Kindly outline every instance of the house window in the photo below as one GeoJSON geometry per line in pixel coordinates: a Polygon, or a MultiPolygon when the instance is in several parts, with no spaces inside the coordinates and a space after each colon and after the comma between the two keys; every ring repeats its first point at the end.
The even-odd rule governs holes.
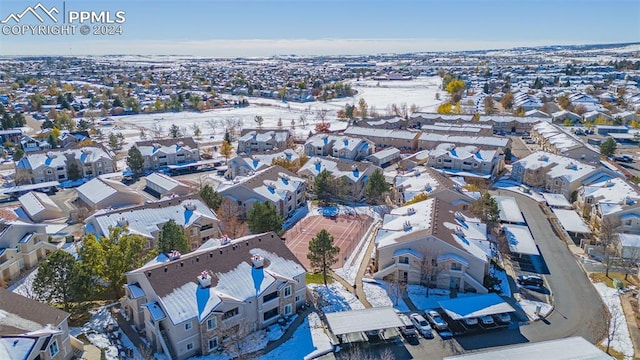
{"type": "Polygon", "coordinates": [[[409,258],[406,256],[401,256],[399,259],[399,263],[404,264],[409,264],[409,258]]]}
{"type": "Polygon", "coordinates": [[[452,264],[451,262],[451,270],[456,271],[461,271],[462,269],[462,265],[458,263],[453,262],[452,264]]]}
{"type": "Polygon", "coordinates": [[[210,330],[215,329],[217,326],[217,320],[215,317],[207,320],[207,329],[210,330]]]}
{"type": "Polygon", "coordinates": [[[286,315],[290,315],[292,312],[292,306],[291,304],[287,304],[286,306],[285,304],[284,310],[284,314],[286,315]]]}
{"type": "Polygon", "coordinates": [[[192,228],[190,231],[192,236],[197,235],[198,229],[196,228],[192,228]]]}
{"type": "Polygon", "coordinates": [[[295,299],[296,302],[299,302],[300,300],[300,296],[296,296],[295,299]]]}
{"type": "Polygon", "coordinates": [[[263,317],[264,321],[268,321],[268,320],[273,318],[277,316],[279,312],[278,313],[279,308],[277,307],[263,313],[263,317]]]}
{"type": "Polygon", "coordinates": [[[190,343],[188,343],[186,347],[187,349],[187,351],[189,351],[193,350],[194,346],[194,343],[192,342],[190,343]]]}
{"type": "Polygon", "coordinates": [[[191,322],[187,322],[187,324],[186,322],[184,326],[185,330],[185,331],[190,330],[192,328],[192,324],[191,322]]]}
{"type": "Polygon", "coordinates": [[[49,345],[49,349],[50,355],[52,358],[56,356],[59,351],[59,346],[58,348],[57,340],[55,340],[49,345]]]}
{"type": "Polygon", "coordinates": [[[284,288],[284,295],[285,299],[286,297],[290,297],[291,296],[292,290],[291,286],[288,286],[284,288]]]}
{"type": "Polygon", "coordinates": [[[275,291],[271,293],[264,296],[263,299],[263,303],[265,303],[275,299],[279,296],[278,295],[277,291],[275,291]]]}
{"type": "Polygon", "coordinates": [[[218,339],[219,338],[215,337],[211,339],[209,339],[208,343],[208,347],[209,351],[214,350],[218,348],[218,339]]]}
{"type": "Polygon", "coordinates": [[[225,312],[222,316],[222,320],[226,320],[235,316],[239,314],[239,310],[237,307],[225,312]]]}

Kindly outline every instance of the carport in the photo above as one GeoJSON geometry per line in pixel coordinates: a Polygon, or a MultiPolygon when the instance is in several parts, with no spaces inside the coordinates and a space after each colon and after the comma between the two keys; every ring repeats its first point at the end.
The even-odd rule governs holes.
{"type": "Polygon", "coordinates": [[[552,209],[553,213],[555,214],[559,221],[561,225],[571,236],[575,238],[581,234],[587,234],[591,232],[590,230],[581,217],[574,210],[556,209],[552,209]]]}
{"type": "Polygon", "coordinates": [[[439,301],[438,304],[452,320],[461,320],[466,318],[479,317],[503,313],[508,313],[517,311],[513,307],[506,302],[498,295],[494,293],[490,293],[476,296],[463,297],[439,301]]]}
{"type": "Polygon", "coordinates": [[[508,240],[509,248],[512,253],[516,253],[520,255],[525,255],[532,256],[541,255],[529,229],[527,226],[517,225],[503,224],[502,227],[508,240]]]}
{"type": "Polygon", "coordinates": [[[525,224],[525,220],[519,207],[514,197],[506,196],[493,196],[498,206],[499,212],[499,218],[501,222],[516,224],[525,224]]]}
{"type": "Polygon", "coordinates": [[[327,323],[332,333],[337,336],[376,330],[381,330],[400,327],[404,325],[392,307],[381,307],[379,308],[373,308],[358,310],[330,313],[326,313],[327,323]]]}

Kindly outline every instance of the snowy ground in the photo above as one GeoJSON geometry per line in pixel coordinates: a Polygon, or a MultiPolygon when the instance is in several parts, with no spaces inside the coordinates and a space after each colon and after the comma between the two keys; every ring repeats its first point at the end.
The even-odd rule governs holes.
{"type": "Polygon", "coordinates": [[[541,317],[545,317],[549,315],[553,309],[552,305],[542,302],[528,300],[524,299],[519,299],[518,303],[525,313],[530,320],[537,320],[541,318],[541,317]],[[541,308],[537,314],[538,307],[541,308]]]}
{"type": "Polygon", "coordinates": [[[349,292],[339,283],[333,283],[326,287],[323,285],[312,284],[308,285],[310,288],[315,290],[320,296],[323,301],[320,304],[322,311],[326,313],[363,309],[365,309],[363,305],[354,295],[349,292]]]}
{"type": "MultiPolygon", "coordinates": [[[[438,303],[440,301],[450,299],[450,291],[442,289],[429,289],[429,296],[426,296],[427,289],[423,286],[417,285],[408,285],[407,292],[409,297],[416,307],[421,310],[431,309],[440,307],[438,303]]],[[[471,293],[458,293],[457,297],[477,296],[477,294],[471,293]]]]}
{"type": "MultiPolygon", "coordinates": [[[[623,353],[626,359],[632,359],[634,354],[633,345],[630,336],[629,330],[620,301],[618,290],[609,287],[605,284],[601,282],[593,284],[608,309],[612,317],[612,321],[616,324],[611,326],[609,331],[613,335],[613,339],[611,342],[611,347],[617,351],[623,353]]],[[[602,343],[606,348],[607,342],[607,338],[602,343]]]]}
{"type": "MultiPolygon", "coordinates": [[[[374,234],[370,232],[367,232],[367,236],[363,237],[356,249],[349,257],[345,263],[342,268],[334,270],[335,274],[339,276],[349,283],[354,285],[356,281],[357,273],[362,264],[365,259],[366,251],[370,244],[374,239],[374,234]]],[[[370,228],[371,230],[376,223],[372,223],[370,228]]]]}
{"type": "MultiPolygon", "coordinates": [[[[93,345],[101,349],[105,349],[105,358],[108,360],[113,360],[126,359],[123,354],[118,354],[118,348],[114,345],[114,341],[109,338],[107,329],[112,325],[116,325],[116,322],[113,318],[110,309],[106,307],[102,307],[92,312],[92,315],[89,321],[81,327],[70,328],[71,335],[76,336],[80,334],[85,334],[86,336],[93,345]]],[[[120,329],[114,332],[120,339],[123,348],[130,348],[133,352],[133,359],[141,359],[142,357],[137,349],[126,335],[120,329]]]]}
{"type": "MultiPolygon", "coordinates": [[[[141,127],[151,130],[157,122],[166,133],[172,124],[177,124],[182,128],[187,128],[187,135],[192,135],[192,124],[197,124],[205,138],[213,136],[218,139],[222,137],[223,126],[210,126],[207,120],[215,120],[219,124],[229,119],[242,120],[243,127],[250,128],[258,127],[254,120],[256,115],[262,116],[264,120],[262,127],[273,128],[277,127],[278,120],[282,119],[283,129],[292,129],[299,136],[306,136],[320,120],[316,113],[320,110],[327,110],[327,122],[331,123],[331,131],[345,128],[347,123],[336,119],[337,111],[344,108],[345,104],[357,104],[360,98],[364,98],[368,105],[374,107],[382,115],[386,115],[386,109],[392,104],[406,104],[410,106],[415,103],[421,111],[433,111],[439,102],[434,95],[440,91],[441,78],[436,77],[422,77],[409,81],[367,81],[353,82],[351,87],[360,92],[355,97],[338,99],[322,102],[296,103],[292,102],[284,103],[280,100],[248,97],[251,106],[240,108],[232,108],[218,109],[202,112],[186,112],[130,115],[114,117],[115,120],[128,124],[126,128],[116,128],[114,132],[121,132],[128,138],[139,136],[139,130],[133,128],[141,127]],[[302,126],[300,116],[306,117],[307,126],[302,126]],[[294,125],[290,124],[294,120],[294,125]]],[[[105,128],[107,134],[111,129],[105,128]]]]}
{"type": "Polygon", "coordinates": [[[409,312],[410,310],[403,300],[401,296],[396,297],[394,296],[390,296],[389,285],[388,283],[379,281],[374,282],[368,281],[363,281],[363,290],[369,302],[374,307],[382,307],[391,306],[401,312],[409,312]]]}
{"type": "Polygon", "coordinates": [[[492,265],[490,267],[490,274],[499,279],[500,279],[501,283],[500,282],[501,295],[504,296],[511,297],[511,291],[508,279],[508,277],[507,273],[503,270],[501,270],[492,265]]]}
{"type": "Polygon", "coordinates": [[[291,338],[274,350],[256,359],[261,360],[303,359],[309,358],[313,358],[332,351],[333,349],[329,338],[325,332],[320,319],[317,314],[311,313],[308,317],[296,330],[291,338]]]}

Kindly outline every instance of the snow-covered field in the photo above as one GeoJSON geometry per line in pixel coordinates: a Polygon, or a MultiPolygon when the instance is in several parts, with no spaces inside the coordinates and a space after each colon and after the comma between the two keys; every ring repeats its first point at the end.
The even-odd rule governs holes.
{"type": "Polygon", "coordinates": [[[228,120],[241,120],[243,127],[252,128],[258,127],[253,118],[257,115],[263,116],[264,121],[262,126],[266,128],[277,128],[278,119],[282,119],[282,129],[293,129],[298,136],[306,136],[320,120],[317,114],[319,110],[327,110],[326,120],[331,123],[331,130],[338,130],[346,127],[347,123],[336,119],[337,111],[343,108],[347,104],[357,104],[360,98],[364,98],[368,105],[375,108],[381,115],[386,115],[386,109],[393,104],[410,106],[414,103],[422,111],[433,111],[439,102],[434,95],[440,91],[441,78],[436,77],[420,77],[410,81],[368,81],[353,82],[351,87],[359,92],[356,96],[322,102],[296,103],[291,102],[285,103],[275,99],[256,98],[248,97],[251,106],[240,108],[232,108],[218,109],[202,112],[185,112],[131,115],[114,117],[114,119],[129,125],[124,129],[120,128],[115,132],[121,132],[128,137],[137,137],[140,131],[133,128],[142,127],[150,130],[159,123],[165,133],[173,123],[182,128],[186,128],[188,136],[192,134],[192,125],[197,124],[201,131],[203,137],[208,138],[212,135],[219,139],[223,136],[224,126],[219,125],[228,120]],[[306,117],[307,126],[302,126],[300,116],[306,117]],[[218,125],[214,127],[209,125],[209,120],[215,120],[218,125]],[[296,121],[293,126],[292,120],[296,121]]]}
{"type": "MultiPolygon", "coordinates": [[[[611,343],[611,347],[617,351],[623,353],[626,359],[633,359],[634,354],[634,350],[630,335],[629,330],[622,307],[619,296],[618,290],[609,287],[605,284],[601,282],[593,284],[611,314],[613,323],[609,330],[613,337],[611,343]]],[[[607,338],[602,343],[606,348],[607,342],[607,338]]]]}
{"type": "Polygon", "coordinates": [[[349,292],[339,283],[334,283],[327,286],[314,284],[309,285],[309,287],[315,290],[319,294],[323,301],[320,304],[322,311],[326,313],[335,312],[364,309],[363,305],[354,295],[349,292]]]}
{"type": "MultiPolygon", "coordinates": [[[[437,289],[429,289],[429,296],[426,296],[427,292],[427,288],[419,285],[408,285],[407,290],[408,296],[417,308],[421,310],[431,309],[440,307],[438,303],[439,301],[451,299],[449,290],[437,289]]],[[[477,296],[477,294],[471,293],[457,293],[458,298],[462,297],[477,296]]]]}

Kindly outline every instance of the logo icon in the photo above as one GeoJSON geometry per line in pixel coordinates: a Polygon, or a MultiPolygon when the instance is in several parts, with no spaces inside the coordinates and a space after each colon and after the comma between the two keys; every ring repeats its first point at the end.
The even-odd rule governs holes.
{"type": "Polygon", "coordinates": [[[55,7],[48,9],[43,5],[41,3],[37,3],[34,7],[29,6],[23,10],[20,14],[12,13],[3,20],[0,23],[7,24],[11,20],[19,24],[23,17],[30,13],[43,24],[45,21],[45,15],[49,18],[54,22],[57,23],[58,21],[56,17],[52,14],[59,14],[59,10],[55,7]]]}

